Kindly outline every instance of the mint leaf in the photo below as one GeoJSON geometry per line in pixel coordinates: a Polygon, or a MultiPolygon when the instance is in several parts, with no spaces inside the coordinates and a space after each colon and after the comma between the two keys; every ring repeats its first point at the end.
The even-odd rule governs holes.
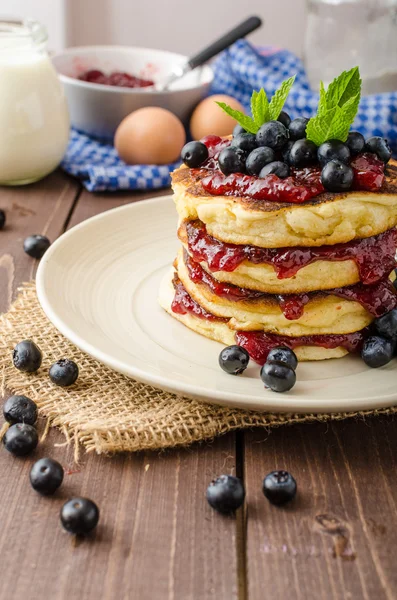
{"type": "Polygon", "coordinates": [[[326,98],[327,108],[331,108],[335,106],[343,106],[348,100],[361,92],[361,80],[358,66],[348,71],[344,71],[330,83],[326,93],[326,98]]]}
{"type": "Polygon", "coordinates": [[[318,114],[323,114],[327,109],[326,92],[324,87],[324,83],[320,80],[320,95],[318,109],[318,114]]]}
{"type": "Polygon", "coordinates": [[[258,92],[254,90],[251,99],[251,109],[253,118],[255,123],[258,127],[258,129],[266,122],[270,120],[269,105],[268,99],[264,89],[263,88],[258,92]]]}
{"type": "Polygon", "coordinates": [[[270,117],[268,120],[277,120],[282,110],[289,93],[295,80],[295,76],[293,76],[283,82],[278,90],[274,94],[269,105],[269,109],[270,117]]]}
{"type": "Polygon", "coordinates": [[[306,129],[306,138],[312,140],[316,145],[320,145],[325,141],[331,139],[339,139],[338,134],[341,123],[343,127],[344,121],[342,115],[342,110],[340,107],[336,106],[309,120],[306,129]]]}
{"type": "Polygon", "coordinates": [[[221,102],[216,102],[222,109],[239,123],[246,131],[251,133],[256,134],[259,128],[256,124],[252,118],[237,110],[233,109],[225,103],[221,102]]]}

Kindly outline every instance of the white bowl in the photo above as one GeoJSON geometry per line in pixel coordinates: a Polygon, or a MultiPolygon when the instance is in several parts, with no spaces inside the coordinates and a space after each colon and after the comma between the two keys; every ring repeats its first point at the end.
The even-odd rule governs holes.
{"type": "Polygon", "coordinates": [[[166,91],[157,91],[154,87],[140,88],[125,88],[85,82],[76,78],[89,69],[98,69],[107,73],[113,71],[124,71],[137,76],[146,77],[155,81],[162,81],[177,67],[184,64],[188,58],[182,55],[160,50],[118,46],[88,46],[70,48],[54,56],[52,60],[63,84],[68,102],[72,126],[83,132],[97,137],[112,138],[121,120],[134,110],[147,106],[159,106],[170,110],[186,124],[195,106],[207,94],[214,74],[209,66],[196,69],[175,83],[166,91]]]}

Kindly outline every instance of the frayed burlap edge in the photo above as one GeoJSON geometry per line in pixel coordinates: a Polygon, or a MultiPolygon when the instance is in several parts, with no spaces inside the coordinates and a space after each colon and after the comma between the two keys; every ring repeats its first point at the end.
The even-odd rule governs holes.
{"type": "Polygon", "coordinates": [[[63,432],[67,444],[74,442],[76,460],[80,444],[89,452],[94,451],[109,454],[118,452],[162,449],[178,446],[185,446],[198,441],[205,440],[236,429],[258,427],[268,428],[286,424],[334,420],[378,414],[395,414],[397,408],[328,414],[278,414],[250,412],[208,404],[175,395],[138,382],[111,370],[82,352],[61,335],[49,321],[39,305],[34,281],[21,286],[17,298],[8,312],[0,317],[0,361],[3,395],[6,389],[29,396],[38,404],[40,414],[48,419],[45,433],[51,425],[57,427],[63,432]],[[43,351],[43,364],[37,374],[27,374],[17,371],[12,364],[12,349],[22,339],[33,339],[43,351]],[[60,388],[53,385],[48,376],[48,367],[63,356],[76,361],[80,369],[80,376],[77,383],[70,388],[60,388]]]}

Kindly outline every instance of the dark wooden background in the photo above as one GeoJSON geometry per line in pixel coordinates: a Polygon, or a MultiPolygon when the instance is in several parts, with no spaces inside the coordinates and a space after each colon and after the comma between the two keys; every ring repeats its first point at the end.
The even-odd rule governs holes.
{"type": "MultiPolygon", "coordinates": [[[[395,565],[397,509],[397,487],[396,466],[397,428],[395,419],[386,416],[334,423],[298,425],[226,435],[212,442],[174,451],[107,457],[86,454],[77,468],[73,461],[72,449],[64,446],[62,436],[54,430],[31,458],[16,459],[0,448],[1,485],[0,490],[0,599],[135,600],[261,600],[265,599],[332,600],[394,600],[397,596],[397,569],[395,565]],[[203,496],[210,479],[222,473],[236,474],[244,479],[247,495],[247,507],[233,518],[224,518],[210,509],[203,496]],[[88,539],[76,540],[62,530],[59,521],[59,510],[65,500],[74,495],[86,495],[98,503],[102,516],[96,532],[88,539]],[[65,484],[53,498],[42,498],[30,488],[28,477],[31,464],[40,456],[53,456],[66,467],[65,484]],[[295,502],[286,508],[272,507],[262,496],[261,483],[265,474],[278,467],[290,470],[297,480],[299,491],[295,502]]],[[[121,204],[139,200],[154,194],[88,194],[73,180],[58,172],[31,187],[15,189],[0,188],[0,205],[7,213],[7,227],[0,234],[0,311],[6,311],[20,284],[34,277],[36,263],[22,251],[23,238],[32,233],[42,233],[53,239],[80,221],[121,204]]]]}

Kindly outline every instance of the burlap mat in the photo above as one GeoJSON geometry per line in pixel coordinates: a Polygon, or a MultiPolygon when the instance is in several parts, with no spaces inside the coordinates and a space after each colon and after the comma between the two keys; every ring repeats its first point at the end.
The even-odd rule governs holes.
{"type": "Polygon", "coordinates": [[[126,451],[152,450],[187,445],[197,441],[208,439],[235,429],[261,426],[268,427],[291,423],[341,419],[354,416],[397,412],[397,408],[349,413],[312,415],[256,413],[216,406],[177,396],[138,382],[111,370],[82,352],[62,336],[48,320],[38,302],[34,281],[20,288],[18,297],[8,312],[0,317],[0,361],[3,375],[2,388],[29,396],[38,404],[41,415],[47,418],[47,424],[59,427],[66,437],[66,441],[75,443],[76,459],[80,443],[88,451],[94,450],[98,453],[112,453],[126,451]],[[19,372],[13,366],[11,357],[14,346],[23,339],[33,339],[43,351],[43,364],[38,373],[31,375],[19,372]],[[77,383],[68,390],[53,385],[47,375],[50,364],[63,357],[72,358],[80,367],[80,376],[77,383]]]}

